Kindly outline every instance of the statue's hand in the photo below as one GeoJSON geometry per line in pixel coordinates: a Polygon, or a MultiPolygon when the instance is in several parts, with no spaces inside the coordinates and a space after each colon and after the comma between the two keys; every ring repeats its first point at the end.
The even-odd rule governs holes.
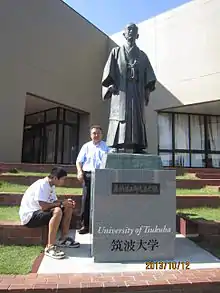
{"type": "Polygon", "coordinates": [[[145,98],[145,106],[148,106],[150,94],[150,90],[148,89],[146,89],[145,98]]]}
{"type": "Polygon", "coordinates": [[[149,100],[149,98],[146,98],[145,101],[145,106],[148,106],[149,100]]]}
{"type": "Polygon", "coordinates": [[[116,87],[114,86],[116,85],[112,85],[107,89],[113,94],[118,94],[118,91],[116,87]]]}

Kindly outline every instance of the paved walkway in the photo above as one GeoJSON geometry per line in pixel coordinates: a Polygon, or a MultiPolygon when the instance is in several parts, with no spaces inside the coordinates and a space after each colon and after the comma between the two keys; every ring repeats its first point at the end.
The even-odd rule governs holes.
{"type": "MultiPolygon", "coordinates": [[[[142,272],[146,271],[144,263],[94,263],[93,259],[90,253],[91,247],[91,243],[92,235],[89,234],[85,235],[79,235],[77,232],[71,231],[71,235],[75,234],[76,241],[78,241],[81,243],[81,247],[77,249],[70,248],[65,250],[68,256],[68,258],[61,260],[55,260],[45,256],[44,257],[38,271],[38,274],[52,274],[75,273],[73,274],[82,273],[107,273],[134,272],[142,272]]],[[[191,241],[181,235],[177,235],[176,242],[176,255],[175,260],[166,260],[169,261],[180,261],[184,262],[189,261],[190,263],[190,269],[212,269],[220,268],[220,260],[201,248],[191,241]]]]}

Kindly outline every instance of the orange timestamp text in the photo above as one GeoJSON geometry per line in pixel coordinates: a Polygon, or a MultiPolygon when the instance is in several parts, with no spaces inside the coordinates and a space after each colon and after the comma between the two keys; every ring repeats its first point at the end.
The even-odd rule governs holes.
{"type": "Polygon", "coordinates": [[[190,262],[188,261],[172,261],[168,262],[164,261],[152,262],[154,261],[150,261],[145,263],[146,265],[146,270],[189,270],[190,268],[190,262]]]}

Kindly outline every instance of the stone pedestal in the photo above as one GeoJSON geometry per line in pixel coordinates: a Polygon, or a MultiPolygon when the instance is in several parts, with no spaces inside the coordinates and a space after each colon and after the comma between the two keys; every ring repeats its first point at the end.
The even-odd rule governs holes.
{"type": "Polygon", "coordinates": [[[102,162],[101,169],[131,169],[142,169],[155,170],[159,170],[163,169],[161,159],[160,157],[156,155],[146,154],[139,154],[119,153],[120,154],[114,153],[108,153],[110,154],[106,154],[102,162]]]}
{"type": "Polygon", "coordinates": [[[95,262],[127,262],[131,261],[144,262],[148,260],[161,260],[174,258],[174,249],[176,229],[176,182],[175,178],[176,172],[173,170],[163,170],[160,157],[153,155],[119,154],[108,154],[103,164],[103,169],[97,169],[92,175],[92,203],[91,210],[93,241],[92,242],[92,253],[95,262]]]}

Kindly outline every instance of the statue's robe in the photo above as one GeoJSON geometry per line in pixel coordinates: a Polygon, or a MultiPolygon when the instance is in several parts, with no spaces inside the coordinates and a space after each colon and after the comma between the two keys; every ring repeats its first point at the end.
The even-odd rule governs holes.
{"type": "Polygon", "coordinates": [[[137,145],[141,149],[145,149],[147,146],[147,141],[144,114],[145,110],[146,88],[151,92],[155,90],[156,77],[147,55],[136,46],[136,45],[129,49],[126,45],[113,48],[106,63],[103,74],[102,81],[102,100],[111,99],[110,113],[109,120],[109,125],[106,144],[114,148],[132,148],[137,145]],[[113,84],[119,91],[115,94],[111,94],[108,88],[113,84]]]}

